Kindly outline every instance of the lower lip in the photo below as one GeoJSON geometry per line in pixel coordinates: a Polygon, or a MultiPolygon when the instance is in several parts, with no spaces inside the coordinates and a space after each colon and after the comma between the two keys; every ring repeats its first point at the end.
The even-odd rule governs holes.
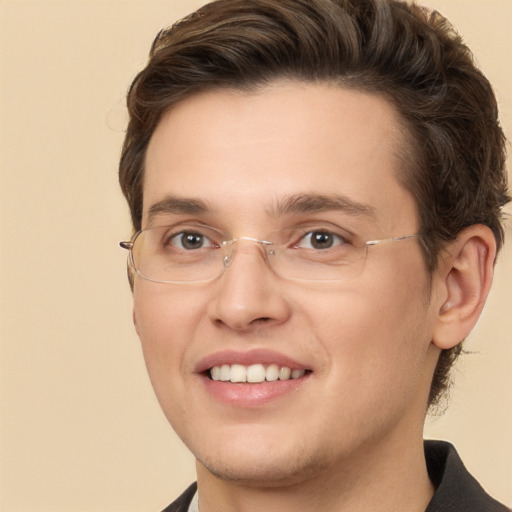
{"type": "Polygon", "coordinates": [[[306,373],[304,376],[297,379],[279,380],[270,382],[266,381],[259,383],[234,383],[219,381],[214,381],[207,377],[202,377],[208,392],[217,400],[233,406],[246,408],[257,407],[273,401],[279,398],[299,390],[309,379],[310,374],[306,373]]]}

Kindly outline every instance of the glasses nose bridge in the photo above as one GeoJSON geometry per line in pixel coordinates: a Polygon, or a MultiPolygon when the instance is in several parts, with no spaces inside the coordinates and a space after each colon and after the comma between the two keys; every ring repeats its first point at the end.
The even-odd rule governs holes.
{"type": "Polygon", "coordinates": [[[221,242],[224,249],[223,263],[223,267],[225,268],[229,267],[233,259],[236,249],[240,242],[244,241],[251,242],[257,245],[260,249],[263,254],[265,261],[269,263],[268,259],[268,255],[274,252],[272,249],[267,249],[267,247],[274,245],[274,242],[244,236],[221,242]]]}

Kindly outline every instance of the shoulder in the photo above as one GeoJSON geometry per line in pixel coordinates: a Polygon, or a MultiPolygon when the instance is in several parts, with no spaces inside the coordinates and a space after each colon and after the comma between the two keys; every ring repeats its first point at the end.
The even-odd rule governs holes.
{"type": "Polygon", "coordinates": [[[197,490],[197,483],[193,483],[192,485],[188,487],[186,491],[181,494],[181,496],[163,510],[162,512],[187,512],[190,504],[197,490]]]}
{"type": "Polygon", "coordinates": [[[507,508],[488,495],[481,486],[467,470],[453,445],[449,443],[440,441],[425,441],[425,453],[429,475],[436,489],[435,493],[426,511],[429,512],[510,512],[507,508]]]}

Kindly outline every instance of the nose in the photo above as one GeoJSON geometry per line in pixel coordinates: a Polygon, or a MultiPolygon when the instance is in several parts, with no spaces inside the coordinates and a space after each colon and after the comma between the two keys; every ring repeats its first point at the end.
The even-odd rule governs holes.
{"type": "Polygon", "coordinates": [[[278,325],[286,321],[290,315],[290,309],[289,304],[282,290],[282,282],[271,269],[265,255],[265,246],[252,239],[247,238],[239,240],[226,261],[226,267],[223,274],[217,281],[217,287],[209,308],[209,314],[212,321],[218,325],[228,327],[233,330],[240,331],[246,331],[264,325],[278,325]]]}

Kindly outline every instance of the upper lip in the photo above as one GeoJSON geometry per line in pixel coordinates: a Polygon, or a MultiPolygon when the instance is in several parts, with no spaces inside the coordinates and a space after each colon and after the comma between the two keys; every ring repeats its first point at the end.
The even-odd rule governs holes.
{"type": "Polygon", "coordinates": [[[202,373],[207,371],[214,366],[220,366],[224,364],[239,364],[247,366],[255,364],[262,364],[264,365],[275,364],[293,369],[312,370],[310,367],[298,361],[291,357],[275,351],[266,349],[255,349],[244,352],[235,350],[226,350],[217,352],[209,355],[200,360],[195,369],[196,373],[202,373]]]}

